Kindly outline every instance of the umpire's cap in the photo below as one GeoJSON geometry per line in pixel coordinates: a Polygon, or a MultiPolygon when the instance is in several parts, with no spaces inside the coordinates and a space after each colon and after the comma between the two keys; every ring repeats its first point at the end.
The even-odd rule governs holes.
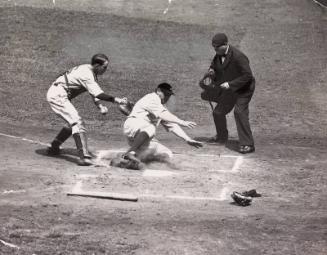
{"type": "Polygon", "coordinates": [[[228,39],[226,35],[227,34],[222,33],[218,33],[214,35],[212,39],[212,45],[215,45],[217,47],[224,45],[226,45],[228,43],[228,39]]]}
{"type": "Polygon", "coordinates": [[[174,95],[174,93],[172,89],[172,86],[170,84],[166,83],[162,83],[157,86],[157,88],[161,90],[164,94],[165,96],[169,96],[174,95]]]}

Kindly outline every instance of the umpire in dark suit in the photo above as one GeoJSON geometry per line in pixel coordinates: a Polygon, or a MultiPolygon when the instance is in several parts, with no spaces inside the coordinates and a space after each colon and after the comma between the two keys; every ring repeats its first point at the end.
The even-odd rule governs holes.
{"type": "Polygon", "coordinates": [[[213,111],[213,117],[216,128],[217,136],[212,139],[212,142],[225,144],[228,139],[228,133],[226,120],[226,116],[234,107],[234,113],[240,145],[239,150],[240,153],[250,153],[255,151],[254,142],[249,121],[249,102],[250,102],[255,89],[255,79],[252,73],[247,56],[242,52],[231,45],[229,45],[227,36],[223,33],[217,33],[212,39],[212,45],[216,53],[216,54],[211,63],[208,73],[214,77],[214,83],[218,85],[221,89],[221,92],[219,96],[219,102],[213,111]]]}

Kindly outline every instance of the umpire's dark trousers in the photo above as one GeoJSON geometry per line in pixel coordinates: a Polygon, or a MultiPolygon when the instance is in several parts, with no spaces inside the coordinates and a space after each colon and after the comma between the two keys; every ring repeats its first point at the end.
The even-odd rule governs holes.
{"type": "Polygon", "coordinates": [[[249,118],[249,103],[251,100],[253,92],[242,95],[237,95],[229,91],[224,91],[220,98],[219,102],[214,109],[213,114],[214,121],[216,128],[217,135],[217,139],[221,141],[226,141],[228,138],[228,133],[226,116],[234,107],[234,116],[236,124],[239,140],[240,145],[254,145],[253,135],[250,127],[249,118]]]}

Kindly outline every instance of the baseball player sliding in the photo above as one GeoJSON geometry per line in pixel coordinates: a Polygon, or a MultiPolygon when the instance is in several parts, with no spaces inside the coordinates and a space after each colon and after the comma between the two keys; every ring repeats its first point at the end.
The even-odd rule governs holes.
{"type": "Polygon", "coordinates": [[[68,125],[62,128],[62,129],[52,142],[47,151],[49,155],[60,155],[60,147],[72,134],[75,141],[79,158],[78,165],[87,166],[92,164],[91,159],[93,155],[88,151],[86,129],[83,121],[75,107],[71,102],[71,100],[86,91],[92,96],[95,104],[99,109],[102,114],[108,113],[108,109],[99,102],[102,100],[120,104],[126,102],[127,98],[122,98],[114,97],[103,92],[98,83],[97,77],[106,71],[109,63],[109,60],[107,56],[103,54],[95,54],[91,60],[91,64],[84,64],[74,67],[56,79],[50,87],[47,93],[47,100],[49,103],[51,108],[54,112],[65,120],[68,125]]]}
{"type": "MultiPolygon", "coordinates": [[[[134,164],[132,168],[136,169],[140,169],[143,167],[141,161],[145,162],[155,160],[166,161],[172,158],[173,152],[154,138],[158,125],[161,124],[169,131],[186,141],[188,144],[197,148],[202,147],[202,143],[192,139],[188,136],[180,126],[191,128],[196,126],[195,122],[182,120],[170,112],[165,105],[173,94],[172,86],[167,83],[160,83],[154,92],[146,95],[136,102],[131,112],[128,116],[124,124],[123,130],[130,146],[122,158],[137,163],[136,165],[134,164]]],[[[121,166],[118,160],[112,162],[117,162],[117,166],[121,166]]]]}

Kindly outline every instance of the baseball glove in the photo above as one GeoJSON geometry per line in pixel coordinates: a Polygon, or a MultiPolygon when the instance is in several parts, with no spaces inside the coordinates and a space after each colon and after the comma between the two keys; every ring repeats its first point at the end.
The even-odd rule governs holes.
{"type": "Polygon", "coordinates": [[[238,192],[234,191],[231,195],[232,198],[235,202],[236,203],[241,206],[248,206],[250,205],[252,201],[252,197],[246,196],[238,192]]]}
{"type": "Polygon", "coordinates": [[[214,87],[214,74],[206,73],[203,77],[199,82],[200,87],[203,89],[207,89],[209,87],[214,87]]]}
{"type": "Polygon", "coordinates": [[[125,103],[118,104],[118,109],[119,107],[120,112],[127,116],[130,114],[134,106],[134,103],[130,101],[128,101],[125,103]]]}
{"type": "Polygon", "coordinates": [[[206,73],[203,77],[199,82],[199,86],[201,87],[203,91],[201,93],[201,99],[205,100],[206,101],[219,103],[220,101],[220,96],[222,92],[222,90],[215,82],[215,75],[210,73],[206,73]]]}

